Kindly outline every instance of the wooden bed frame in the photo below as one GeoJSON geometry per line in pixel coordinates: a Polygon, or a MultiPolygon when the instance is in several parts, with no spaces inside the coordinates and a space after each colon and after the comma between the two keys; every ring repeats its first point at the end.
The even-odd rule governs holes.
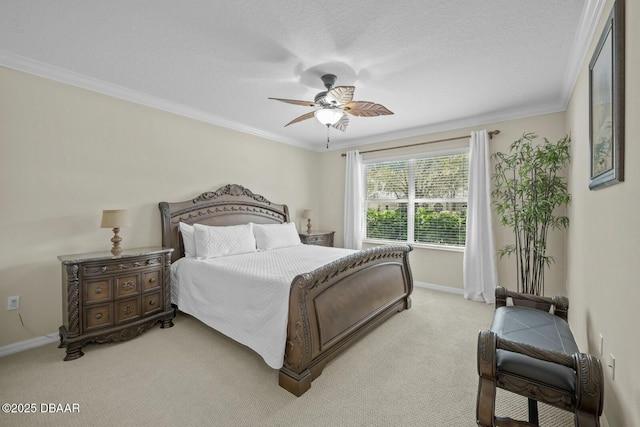
{"type": "MultiPolygon", "coordinates": [[[[328,361],[370,330],[397,312],[410,308],[410,295],[413,289],[413,283],[408,256],[412,248],[405,244],[376,247],[358,252],[296,277],[291,284],[289,306],[289,315],[284,363],[279,375],[279,385],[299,397],[310,388],[312,380],[319,376],[328,361]]],[[[261,196],[239,185],[231,184],[212,192],[206,192],[191,200],[173,203],[160,202],[163,246],[173,248],[172,262],[184,256],[184,250],[179,232],[179,222],[224,226],[244,224],[251,222],[264,224],[290,222],[288,206],[273,203],[261,196]]]]}

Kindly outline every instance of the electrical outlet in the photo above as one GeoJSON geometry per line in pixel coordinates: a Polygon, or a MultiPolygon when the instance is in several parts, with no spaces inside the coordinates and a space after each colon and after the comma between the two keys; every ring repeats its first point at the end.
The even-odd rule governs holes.
{"type": "Polygon", "coordinates": [[[20,296],[10,296],[9,298],[8,296],[7,309],[8,310],[16,310],[19,308],[19,304],[20,296]]]}
{"type": "Polygon", "coordinates": [[[614,355],[610,353],[609,355],[610,359],[610,364],[609,362],[608,366],[611,370],[612,381],[613,380],[615,380],[615,359],[614,355]]]}
{"type": "Polygon", "coordinates": [[[604,352],[604,338],[602,334],[600,332],[599,337],[600,340],[599,345],[599,357],[602,359],[604,352]]]}

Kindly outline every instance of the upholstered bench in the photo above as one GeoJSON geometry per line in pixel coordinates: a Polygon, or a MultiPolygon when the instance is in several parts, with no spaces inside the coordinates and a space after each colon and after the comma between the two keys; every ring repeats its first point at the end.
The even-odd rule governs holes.
{"type": "Polygon", "coordinates": [[[542,402],[574,413],[575,426],[599,426],[603,407],[603,375],[600,362],[597,358],[579,351],[567,321],[569,303],[567,298],[560,296],[551,298],[535,296],[509,291],[500,286],[496,290],[496,307],[491,329],[480,331],[478,339],[478,352],[477,357],[479,380],[476,417],[479,426],[538,426],[537,401],[542,402]],[[496,387],[527,397],[529,404],[529,423],[495,416],[496,387]],[[506,305],[509,297],[513,304],[506,305]]]}

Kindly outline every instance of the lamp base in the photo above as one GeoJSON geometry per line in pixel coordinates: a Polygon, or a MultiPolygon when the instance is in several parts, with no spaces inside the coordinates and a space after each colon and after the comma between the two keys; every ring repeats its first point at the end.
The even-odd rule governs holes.
{"type": "Polygon", "coordinates": [[[113,244],[113,248],[112,246],[111,252],[114,256],[115,257],[119,256],[121,254],[122,250],[120,243],[122,239],[119,235],[119,228],[115,228],[113,229],[114,235],[111,241],[113,244]]]}
{"type": "Polygon", "coordinates": [[[311,230],[312,224],[311,226],[311,221],[312,220],[308,219],[307,226],[307,234],[311,234],[311,230]]]}

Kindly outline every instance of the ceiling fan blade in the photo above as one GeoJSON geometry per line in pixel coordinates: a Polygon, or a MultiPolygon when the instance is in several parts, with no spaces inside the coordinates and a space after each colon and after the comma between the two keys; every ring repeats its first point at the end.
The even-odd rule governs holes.
{"type": "Polygon", "coordinates": [[[349,123],[349,117],[345,114],[344,113],[340,120],[333,125],[331,126],[338,130],[345,132],[347,127],[349,123]]]}
{"type": "Polygon", "coordinates": [[[285,127],[295,123],[309,119],[313,117],[314,117],[314,115],[315,111],[310,111],[312,112],[307,113],[296,118],[290,122],[285,125],[285,127]]]}
{"type": "Polygon", "coordinates": [[[310,101],[295,100],[289,99],[287,99],[273,98],[269,97],[268,99],[275,100],[296,105],[300,105],[304,106],[315,107],[319,105],[314,102],[310,101]]]}
{"type": "Polygon", "coordinates": [[[354,94],[355,88],[354,86],[337,86],[327,92],[325,97],[326,101],[338,105],[342,105],[351,102],[354,94]]]}
{"type": "Polygon", "coordinates": [[[382,105],[371,102],[363,101],[354,101],[342,106],[343,110],[347,113],[355,116],[366,117],[371,117],[385,115],[390,115],[395,114],[382,105]]]}

